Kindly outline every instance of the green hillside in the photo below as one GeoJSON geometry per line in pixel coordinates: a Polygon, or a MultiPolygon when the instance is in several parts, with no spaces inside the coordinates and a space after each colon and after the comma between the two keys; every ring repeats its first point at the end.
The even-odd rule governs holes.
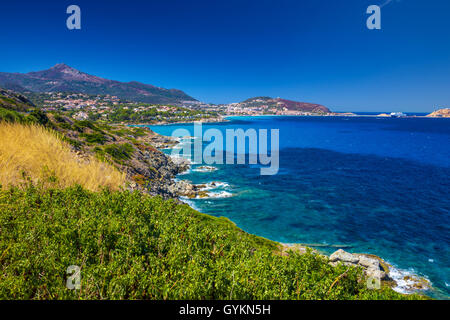
{"type": "Polygon", "coordinates": [[[22,189],[0,190],[0,299],[415,299],[419,296],[403,296],[386,287],[381,290],[370,290],[365,287],[361,271],[343,266],[333,267],[322,257],[311,252],[301,255],[297,253],[281,254],[276,243],[245,233],[225,218],[216,218],[199,213],[187,206],[145,195],[139,192],[89,192],[77,187],[61,190],[43,190],[33,187],[22,189]],[[66,289],[67,268],[71,265],[81,266],[81,290],[66,289]]]}

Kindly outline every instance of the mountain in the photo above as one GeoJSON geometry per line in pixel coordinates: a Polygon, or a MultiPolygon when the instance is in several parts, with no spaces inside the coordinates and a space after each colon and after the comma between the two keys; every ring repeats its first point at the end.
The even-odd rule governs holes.
{"type": "Polygon", "coordinates": [[[267,106],[267,108],[275,108],[284,111],[312,112],[313,113],[330,113],[331,111],[326,107],[322,105],[318,104],[303,102],[298,102],[279,98],[263,97],[254,97],[246,100],[240,103],[241,106],[246,107],[254,107],[267,106]]]}
{"type": "Polygon", "coordinates": [[[121,82],[102,78],[82,72],[64,64],[58,64],[50,69],[36,72],[22,73],[4,73],[0,72],[0,86],[9,89],[20,92],[67,92],[82,93],[94,95],[113,95],[125,100],[157,104],[181,104],[185,101],[198,101],[180,90],[160,88],[155,86],[136,82],[121,82]]]}

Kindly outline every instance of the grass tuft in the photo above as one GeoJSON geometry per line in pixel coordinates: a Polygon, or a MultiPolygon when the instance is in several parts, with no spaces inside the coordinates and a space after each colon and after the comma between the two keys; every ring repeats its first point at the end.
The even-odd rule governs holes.
{"type": "Polygon", "coordinates": [[[15,186],[30,182],[48,187],[58,187],[63,188],[75,185],[80,185],[89,190],[96,191],[104,187],[116,190],[125,185],[125,174],[121,173],[109,165],[93,158],[81,158],[71,150],[68,144],[56,133],[37,125],[29,125],[13,123],[0,122],[0,184],[4,186],[15,186]]]}

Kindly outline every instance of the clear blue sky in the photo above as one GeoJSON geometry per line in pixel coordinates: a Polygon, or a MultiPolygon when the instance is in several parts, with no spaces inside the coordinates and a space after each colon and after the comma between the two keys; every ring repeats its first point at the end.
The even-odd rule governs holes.
{"type": "Polygon", "coordinates": [[[450,0],[394,0],[382,7],[382,30],[367,30],[366,25],[366,8],[372,4],[382,4],[387,0],[291,0],[226,1],[210,0],[106,0],[34,1],[3,1],[0,5],[0,72],[26,72],[46,69],[57,63],[63,62],[84,72],[115,80],[126,81],[134,80],[169,88],[177,88],[202,101],[218,103],[237,102],[253,96],[263,95],[324,104],[334,110],[351,111],[431,111],[434,105],[450,107],[450,0]],[[66,7],[71,4],[80,5],[82,12],[82,31],[69,31],[66,27],[66,7]]]}

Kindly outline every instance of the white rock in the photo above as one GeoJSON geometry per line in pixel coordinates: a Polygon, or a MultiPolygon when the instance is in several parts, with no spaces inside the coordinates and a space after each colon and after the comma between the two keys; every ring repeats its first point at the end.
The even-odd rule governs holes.
{"type": "Polygon", "coordinates": [[[380,264],[378,260],[373,258],[368,257],[363,255],[360,255],[359,258],[359,264],[364,267],[369,268],[380,269],[380,264]]]}
{"type": "Polygon", "coordinates": [[[345,262],[353,264],[357,264],[359,261],[359,257],[356,256],[341,249],[339,249],[330,256],[330,261],[333,262],[342,261],[340,262],[345,262]]]}

